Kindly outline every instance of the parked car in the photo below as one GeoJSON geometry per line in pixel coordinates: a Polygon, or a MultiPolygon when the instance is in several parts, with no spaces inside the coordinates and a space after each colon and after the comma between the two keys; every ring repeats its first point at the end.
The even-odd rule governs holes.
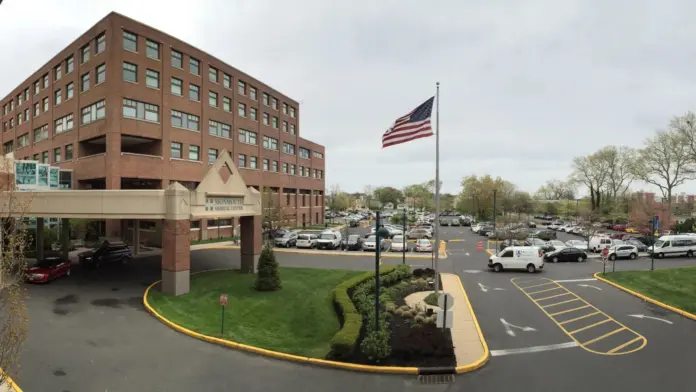
{"type": "Polygon", "coordinates": [[[462,225],[460,219],[456,218],[450,221],[450,225],[453,226],[458,227],[462,225]]]}
{"type": "Polygon", "coordinates": [[[70,269],[71,265],[69,261],[64,260],[61,258],[48,258],[37,262],[35,265],[26,269],[25,280],[32,283],[46,283],[63,276],[70,276],[70,269]]]}
{"type": "Polygon", "coordinates": [[[557,238],[557,235],[555,231],[551,230],[545,230],[541,229],[543,230],[537,230],[530,234],[529,237],[534,238],[538,238],[543,240],[546,241],[552,240],[557,238]]]}
{"type": "Polygon", "coordinates": [[[613,226],[612,225],[612,230],[617,231],[626,231],[626,227],[628,227],[624,224],[617,224],[613,226]]]}
{"type": "Polygon", "coordinates": [[[527,243],[531,246],[541,247],[546,246],[547,242],[544,240],[540,238],[531,237],[527,239],[527,243]]]}
{"type": "Polygon", "coordinates": [[[647,245],[638,239],[636,238],[631,238],[626,241],[628,245],[632,245],[636,247],[639,253],[640,252],[647,252],[648,250],[648,245],[647,245]]]}
{"type": "Polygon", "coordinates": [[[582,262],[587,259],[587,254],[583,250],[575,248],[564,248],[559,250],[545,254],[544,257],[545,261],[548,261],[556,263],[560,261],[573,261],[582,262]]]}
{"type": "Polygon", "coordinates": [[[428,239],[420,239],[416,241],[416,245],[415,250],[417,252],[432,252],[433,248],[431,241],[428,239]]]}
{"type": "Polygon", "coordinates": [[[478,230],[478,234],[485,236],[489,236],[487,235],[495,230],[494,229],[492,225],[488,226],[483,226],[478,230]]]}
{"type": "Polygon", "coordinates": [[[403,240],[406,238],[402,235],[397,235],[392,238],[391,246],[390,247],[390,251],[395,252],[401,252],[408,251],[408,242],[403,240]]]}
{"type": "MultiPolygon", "coordinates": [[[[364,241],[362,245],[362,250],[365,251],[375,251],[377,248],[377,242],[376,235],[369,235],[364,241]]],[[[383,251],[386,247],[385,242],[383,238],[380,238],[379,249],[383,251]]]]}
{"type": "Polygon", "coordinates": [[[608,258],[611,260],[621,259],[624,258],[628,258],[632,260],[638,258],[638,248],[632,245],[627,245],[623,244],[625,245],[613,246],[609,249],[608,258]]]}
{"type": "Polygon", "coordinates": [[[587,250],[590,244],[586,241],[580,240],[570,240],[565,243],[568,247],[581,249],[583,250],[587,250]]]}
{"type": "Polygon", "coordinates": [[[318,244],[318,236],[315,234],[298,234],[296,241],[296,247],[299,248],[310,248],[308,249],[316,248],[318,244]]]}
{"type": "Polygon", "coordinates": [[[80,264],[91,265],[99,268],[103,264],[120,262],[125,264],[132,259],[132,251],[124,242],[112,242],[104,241],[100,247],[78,254],[78,259],[80,264]]]}
{"type": "Polygon", "coordinates": [[[527,246],[514,246],[512,247],[507,247],[495,255],[493,255],[489,258],[488,267],[497,272],[503,271],[505,269],[517,269],[526,270],[531,273],[535,272],[538,270],[543,269],[544,263],[543,254],[539,248],[527,246]]]}
{"type": "Polygon", "coordinates": [[[548,245],[552,246],[557,250],[562,249],[567,247],[567,245],[563,242],[559,240],[551,240],[547,242],[548,244],[548,245]]]}
{"type": "Polygon", "coordinates": [[[318,238],[317,243],[317,249],[327,249],[332,250],[339,249],[342,244],[342,236],[340,232],[332,230],[328,230],[321,233],[318,238]]]}
{"type": "Polygon", "coordinates": [[[282,235],[274,237],[274,245],[281,247],[289,248],[296,245],[298,237],[297,233],[293,232],[287,232],[282,235]]]}
{"type": "Polygon", "coordinates": [[[424,239],[422,238],[428,239],[432,237],[432,233],[430,232],[426,229],[414,229],[410,231],[407,234],[408,239],[424,239]]]}
{"type": "Polygon", "coordinates": [[[346,247],[345,245],[346,250],[354,251],[361,250],[363,249],[363,245],[364,239],[362,236],[358,235],[349,235],[346,242],[346,247]]]}
{"type": "Polygon", "coordinates": [[[593,252],[598,253],[596,252],[600,252],[605,248],[609,248],[615,245],[614,242],[615,240],[608,237],[602,236],[595,236],[590,238],[589,245],[589,249],[593,252]]]}

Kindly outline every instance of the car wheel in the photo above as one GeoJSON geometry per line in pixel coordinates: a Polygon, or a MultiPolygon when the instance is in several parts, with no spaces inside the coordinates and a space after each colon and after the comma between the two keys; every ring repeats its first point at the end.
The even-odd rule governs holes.
{"type": "Polygon", "coordinates": [[[637,258],[637,254],[633,253],[630,254],[630,259],[633,260],[637,258]]]}
{"type": "Polygon", "coordinates": [[[552,260],[553,263],[557,263],[559,261],[558,257],[553,257],[552,260]]]}
{"type": "Polygon", "coordinates": [[[613,261],[616,260],[616,256],[617,255],[613,254],[609,256],[609,259],[613,261]]]}
{"type": "Polygon", "coordinates": [[[533,273],[537,270],[536,269],[534,265],[532,264],[528,264],[527,269],[528,272],[533,273]]]}
{"type": "Polygon", "coordinates": [[[578,257],[578,262],[583,262],[585,259],[585,257],[581,255],[578,257]]]}
{"type": "Polygon", "coordinates": [[[493,268],[494,272],[501,272],[503,269],[502,265],[498,263],[494,264],[493,268]]]}
{"type": "Polygon", "coordinates": [[[693,250],[692,252],[691,250],[687,252],[686,256],[689,258],[693,257],[693,250]]]}
{"type": "Polygon", "coordinates": [[[659,253],[658,252],[657,257],[660,259],[664,258],[664,253],[659,253]]]}

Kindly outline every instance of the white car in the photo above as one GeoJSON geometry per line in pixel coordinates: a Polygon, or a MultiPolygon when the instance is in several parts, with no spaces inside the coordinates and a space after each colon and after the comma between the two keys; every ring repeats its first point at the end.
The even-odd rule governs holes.
{"type": "Polygon", "coordinates": [[[549,224],[547,228],[551,230],[558,230],[560,226],[556,224],[549,224]]]}
{"type": "Polygon", "coordinates": [[[547,244],[552,246],[556,249],[555,250],[565,249],[563,248],[569,247],[565,243],[559,240],[551,240],[546,242],[548,243],[547,244]]]}
{"type": "Polygon", "coordinates": [[[542,247],[546,245],[547,245],[547,241],[545,241],[539,238],[528,238],[527,241],[532,245],[530,246],[542,247]]]}
{"type": "Polygon", "coordinates": [[[565,243],[568,247],[586,250],[588,249],[589,244],[587,241],[577,240],[570,240],[565,243]]]}
{"type": "Polygon", "coordinates": [[[543,268],[544,264],[543,257],[543,253],[538,247],[530,246],[512,246],[504,249],[497,254],[490,257],[487,266],[496,272],[500,272],[506,269],[514,269],[525,270],[532,273],[543,268]]]}
{"type": "Polygon", "coordinates": [[[480,230],[482,226],[481,224],[476,224],[472,226],[471,229],[474,233],[478,233],[480,230]]]}
{"type": "Polygon", "coordinates": [[[625,245],[620,245],[609,248],[608,258],[611,260],[615,260],[618,258],[628,258],[632,260],[636,259],[638,256],[638,250],[636,246],[630,245],[625,245]]]}
{"type": "Polygon", "coordinates": [[[404,236],[402,235],[397,235],[392,238],[392,239],[390,251],[395,252],[401,252],[408,251],[408,241],[404,242],[404,236]]]}
{"type": "Polygon", "coordinates": [[[308,249],[316,248],[318,243],[318,236],[315,234],[300,234],[297,238],[296,247],[299,248],[310,248],[308,249]]]}
{"type": "Polygon", "coordinates": [[[417,252],[432,252],[433,249],[431,241],[428,239],[422,238],[424,239],[421,239],[417,240],[415,250],[417,252]]]}

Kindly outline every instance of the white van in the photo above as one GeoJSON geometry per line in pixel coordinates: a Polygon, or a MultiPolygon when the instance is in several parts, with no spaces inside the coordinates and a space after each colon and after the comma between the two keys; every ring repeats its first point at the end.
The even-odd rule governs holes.
{"type": "MultiPolygon", "coordinates": [[[[661,258],[668,256],[682,256],[693,257],[694,253],[696,253],[696,237],[689,235],[668,235],[660,237],[655,243],[654,248],[654,257],[661,258]]],[[[653,252],[653,247],[649,247],[648,252],[649,253],[653,252]]]]}
{"type": "Polygon", "coordinates": [[[596,253],[601,251],[606,248],[610,248],[615,245],[615,241],[608,237],[604,236],[593,236],[590,240],[588,244],[588,249],[596,253]]]}
{"type": "Polygon", "coordinates": [[[334,250],[340,248],[342,244],[342,236],[339,231],[331,230],[326,230],[320,234],[317,241],[317,249],[325,249],[334,250]]]}
{"type": "Polygon", "coordinates": [[[531,273],[537,270],[543,269],[544,264],[543,259],[543,253],[540,248],[531,246],[512,246],[504,249],[497,254],[489,257],[488,267],[494,271],[499,272],[505,269],[517,269],[526,270],[531,273]]]}

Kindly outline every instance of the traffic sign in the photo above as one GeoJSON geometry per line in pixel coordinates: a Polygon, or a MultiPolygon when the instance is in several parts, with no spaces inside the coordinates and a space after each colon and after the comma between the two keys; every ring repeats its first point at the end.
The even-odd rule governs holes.
{"type": "Polygon", "coordinates": [[[441,293],[441,294],[438,299],[438,306],[442,309],[446,310],[450,310],[454,304],[454,299],[452,295],[448,293],[441,293]]]}
{"type": "Polygon", "coordinates": [[[220,296],[219,301],[220,305],[224,307],[227,306],[228,302],[228,294],[226,293],[221,293],[220,296]]]}
{"type": "Polygon", "coordinates": [[[603,257],[607,257],[609,253],[609,249],[608,248],[604,248],[602,251],[602,255],[603,257]]]}
{"type": "Polygon", "coordinates": [[[453,322],[453,310],[438,310],[437,312],[436,327],[441,328],[452,328],[453,322]]]}

